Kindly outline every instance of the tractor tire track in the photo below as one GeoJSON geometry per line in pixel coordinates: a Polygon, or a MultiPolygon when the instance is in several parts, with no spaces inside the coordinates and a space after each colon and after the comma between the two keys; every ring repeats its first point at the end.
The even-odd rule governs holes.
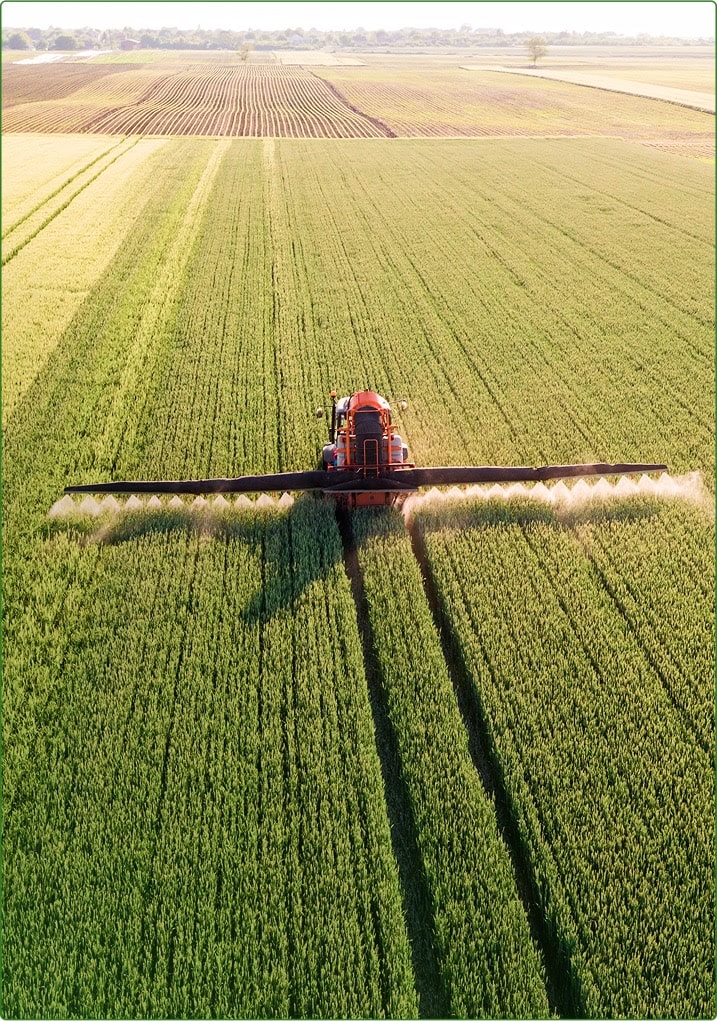
{"type": "MultiPolygon", "coordinates": [[[[3,267],[9,262],[50,224],[54,219],[68,208],[72,201],[76,198],[108,169],[139,142],[139,138],[125,139],[115,148],[121,147],[121,151],[105,163],[94,175],[89,177],[73,192],[44,218],[41,223],[1,258],[3,267]]],[[[6,237],[36,212],[40,210],[54,198],[64,192],[66,187],[97,162],[97,159],[73,178],[72,178],[46,200],[24,217],[7,232],[6,237]]],[[[107,152],[115,151],[112,149],[107,152]]]]}
{"type": "MultiPolygon", "coordinates": [[[[674,679],[670,677],[669,671],[647,642],[626,599],[620,594],[619,589],[614,580],[610,578],[608,571],[593,554],[588,543],[578,535],[577,540],[583,553],[590,564],[596,580],[610,600],[626,631],[633,639],[647,664],[659,681],[672,708],[694,743],[703,750],[709,759],[713,754],[713,742],[709,736],[702,732],[690,710],[690,706],[680,694],[674,679]]],[[[667,668],[671,668],[680,680],[686,680],[683,667],[669,652],[665,651],[665,660],[667,668]]],[[[635,595],[626,579],[626,585],[629,598],[635,599],[635,595]]]]}
{"type": "Polygon", "coordinates": [[[343,545],[344,569],[349,580],[354,600],[376,740],[376,747],[380,763],[393,852],[398,868],[405,918],[411,949],[413,969],[422,1018],[449,1017],[448,997],[442,981],[434,935],[434,920],[428,883],[418,844],[416,825],[407,787],[402,773],[397,736],[388,714],[385,690],[381,678],[356,545],[349,511],[337,508],[337,521],[343,545]]]}
{"type": "Polygon", "coordinates": [[[104,159],[115,149],[126,144],[128,139],[123,139],[112,144],[109,149],[103,151],[62,182],[62,184],[7,227],[2,233],[1,237],[3,241],[31,217],[59,195],[74,182],[99,162],[104,159]]]}
{"type": "Polygon", "coordinates": [[[540,887],[531,862],[530,851],[521,838],[518,821],[511,807],[511,801],[504,785],[502,769],[491,738],[480,700],[473,692],[460,648],[440,599],[423,537],[414,518],[407,526],[412,549],[420,570],[425,595],[439,636],[447,670],[453,686],[464,726],[467,732],[471,759],[487,794],[493,803],[500,836],[507,850],[513,869],[519,896],[528,921],[532,938],[540,953],[545,970],[547,993],[552,1016],[577,1018],[583,1016],[582,1006],[576,1000],[573,991],[578,987],[570,962],[560,944],[558,935],[542,913],[540,887]]]}

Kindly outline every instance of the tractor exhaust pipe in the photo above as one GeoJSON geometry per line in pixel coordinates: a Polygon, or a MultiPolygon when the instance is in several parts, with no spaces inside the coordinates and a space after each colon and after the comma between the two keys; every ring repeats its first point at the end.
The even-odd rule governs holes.
{"type": "Polygon", "coordinates": [[[331,420],[329,430],[329,442],[334,444],[335,440],[336,410],[336,404],[337,392],[333,389],[330,394],[332,402],[331,420]]]}

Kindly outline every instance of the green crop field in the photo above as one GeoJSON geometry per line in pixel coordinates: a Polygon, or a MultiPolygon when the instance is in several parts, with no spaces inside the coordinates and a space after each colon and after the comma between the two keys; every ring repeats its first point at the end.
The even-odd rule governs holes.
{"type": "MultiPolygon", "coordinates": [[[[590,137],[581,137],[579,86],[521,80],[510,95],[511,117],[494,106],[492,135],[552,135],[541,112],[559,107],[576,137],[387,137],[387,96],[398,92],[415,134],[436,134],[440,106],[421,112],[416,61],[367,59],[366,66],[300,71],[266,72],[289,91],[264,94],[268,119],[294,94],[291,129],[270,138],[143,133],[38,131],[53,102],[77,115],[80,99],[33,94],[23,69],[25,129],[3,135],[3,1017],[714,1017],[714,174],[710,163],[687,156],[680,140],[708,137],[708,115],[626,95],[594,108],[590,137]],[[327,429],[313,414],[333,387],[343,394],[368,387],[407,405],[394,416],[417,464],[542,464],[597,460],[666,462],[672,482],[427,493],[393,509],[341,512],[321,496],[147,503],[50,516],[66,484],[126,478],[192,478],[316,467],[327,429]],[[305,96],[332,96],[312,125],[331,136],[339,123],[363,125],[355,138],[311,137],[305,96]],[[341,86],[352,117],[339,120],[341,86]]],[[[476,87],[444,58],[423,72],[425,88],[465,127],[459,91],[476,87]]],[[[107,78],[79,70],[85,105],[121,86],[122,63],[107,78]]],[[[77,84],[69,63],[57,77],[58,95],[77,84]]]]}

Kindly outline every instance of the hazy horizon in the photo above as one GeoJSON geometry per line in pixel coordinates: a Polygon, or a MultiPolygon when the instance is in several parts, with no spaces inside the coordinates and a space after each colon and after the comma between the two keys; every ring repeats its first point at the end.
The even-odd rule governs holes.
{"type": "Polygon", "coordinates": [[[573,2],[443,2],[332,2],[200,2],[155,3],[138,0],[118,0],[114,2],[31,2],[24,0],[4,0],[0,14],[2,28],[121,29],[125,27],[150,30],[164,27],[187,30],[199,28],[229,30],[311,28],[325,31],[390,30],[405,28],[492,28],[509,33],[531,31],[614,32],[624,36],[647,35],[690,39],[715,37],[715,7],[711,0],[666,0],[627,2],[616,0],[577,0],[573,2]]]}

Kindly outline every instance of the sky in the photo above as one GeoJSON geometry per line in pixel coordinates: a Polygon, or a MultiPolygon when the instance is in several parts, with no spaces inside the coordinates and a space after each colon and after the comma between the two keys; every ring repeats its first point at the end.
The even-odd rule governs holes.
{"type": "Polygon", "coordinates": [[[690,38],[715,36],[715,3],[710,0],[635,0],[564,0],[557,2],[503,0],[499,2],[433,2],[422,0],[407,2],[325,0],[321,3],[298,0],[255,2],[228,0],[217,2],[145,2],[141,0],[113,0],[109,2],[86,2],[3,0],[0,15],[3,28],[115,28],[157,29],[163,27],[243,30],[256,29],[316,28],[321,30],[423,28],[456,28],[466,24],[473,28],[500,28],[506,33],[526,31],[612,31],[622,35],[650,34],[690,38]]]}

